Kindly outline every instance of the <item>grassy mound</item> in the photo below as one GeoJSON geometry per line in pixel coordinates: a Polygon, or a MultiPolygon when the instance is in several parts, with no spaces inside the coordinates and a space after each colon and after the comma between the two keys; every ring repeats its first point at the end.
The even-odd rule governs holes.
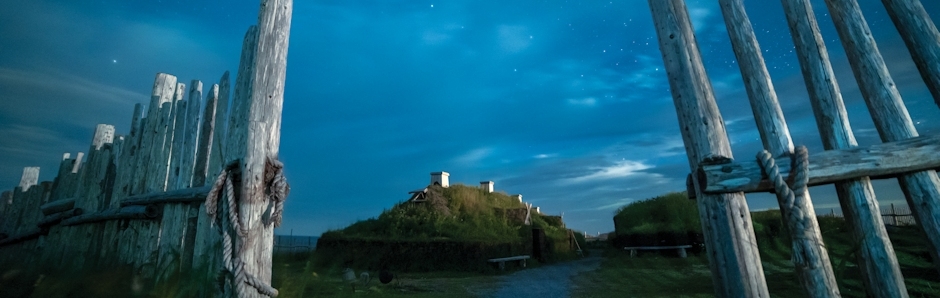
{"type": "Polygon", "coordinates": [[[674,192],[657,197],[632,203],[620,208],[614,217],[616,235],[611,242],[615,247],[640,246],[660,246],[693,245],[691,252],[698,252],[700,248],[698,244],[702,242],[701,226],[695,201],[689,200],[685,192],[674,192]]]}
{"type": "Polygon", "coordinates": [[[570,234],[558,217],[530,214],[531,225],[524,225],[526,206],[503,193],[488,193],[479,188],[462,185],[453,185],[447,188],[436,186],[429,186],[425,202],[402,202],[383,212],[377,217],[357,222],[343,229],[325,232],[318,241],[316,254],[321,255],[322,266],[345,266],[372,269],[387,268],[404,271],[470,271],[487,270],[485,259],[518,255],[531,255],[533,251],[533,229],[541,230],[545,235],[543,260],[549,261],[565,257],[572,252],[570,234]]]}
{"type": "Polygon", "coordinates": [[[657,197],[632,203],[620,208],[614,218],[617,234],[652,234],[664,232],[675,233],[684,233],[689,231],[701,232],[701,226],[695,201],[689,199],[685,192],[674,192],[657,197]]]}

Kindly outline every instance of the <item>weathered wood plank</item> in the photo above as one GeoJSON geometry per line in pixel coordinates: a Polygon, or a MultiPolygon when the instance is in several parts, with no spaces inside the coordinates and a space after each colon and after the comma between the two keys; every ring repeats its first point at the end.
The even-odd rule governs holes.
{"type": "Polygon", "coordinates": [[[206,104],[203,115],[200,130],[199,139],[200,139],[196,154],[192,186],[201,186],[205,185],[206,179],[209,172],[210,162],[214,141],[216,109],[218,99],[219,87],[216,83],[209,91],[206,98],[206,104]]]}
{"type": "MultiPolygon", "coordinates": [[[[752,110],[764,147],[773,156],[779,156],[793,152],[793,146],[789,131],[754,32],[742,0],[719,0],[726,26],[750,102],[752,110]]],[[[805,190],[793,194],[792,207],[787,195],[780,193],[776,194],[781,213],[791,235],[792,259],[799,279],[808,297],[839,297],[840,293],[828,254],[823,242],[810,194],[805,190]]]]}
{"type": "Polygon", "coordinates": [[[87,213],[67,219],[60,223],[64,226],[69,226],[87,224],[110,220],[131,219],[155,219],[161,216],[160,208],[155,205],[134,205],[118,208],[114,208],[93,213],[87,213]]]}
{"type": "Polygon", "coordinates": [[[83,210],[79,208],[74,208],[72,209],[64,210],[60,212],[46,216],[37,224],[41,228],[45,228],[59,224],[63,220],[76,216],[83,214],[83,210]]]}
{"type": "MultiPolygon", "coordinates": [[[[885,142],[898,141],[919,136],[879,50],[858,4],[855,0],[826,0],[827,4],[859,87],[881,138],[885,142]]],[[[940,272],[940,179],[934,170],[904,174],[898,178],[908,202],[930,242],[930,250],[936,269],[940,272]]]]}
{"type": "Polygon", "coordinates": [[[193,175],[195,166],[196,152],[199,144],[200,113],[202,105],[203,83],[198,80],[192,80],[190,86],[189,105],[186,117],[186,133],[185,131],[186,146],[183,150],[183,155],[181,165],[181,171],[179,175],[178,188],[187,188],[192,186],[193,175]]]}
{"type": "Polygon", "coordinates": [[[940,33],[923,6],[920,0],[881,0],[910,52],[914,62],[937,105],[940,106],[940,41],[940,33]]]}
{"type": "MultiPolygon", "coordinates": [[[[274,224],[264,218],[270,207],[264,186],[266,164],[269,159],[278,159],[281,116],[292,11],[292,0],[263,0],[259,14],[257,40],[251,66],[250,101],[234,102],[231,116],[234,120],[228,130],[227,138],[230,142],[225,152],[232,156],[226,156],[227,163],[231,161],[239,161],[241,183],[237,186],[238,208],[239,219],[247,233],[244,239],[236,242],[240,248],[236,255],[245,265],[244,270],[270,286],[271,279],[274,224]],[[246,242],[243,246],[240,241],[246,242]]],[[[266,297],[254,288],[245,283],[233,285],[238,289],[226,289],[226,296],[232,297],[238,292],[243,297],[266,297]]]]}
{"type": "Polygon", "coordinates": [[[181,100],[176,102],[176,106],[174,109],[175,118],[174,123],[172,147],[170,150],[170,160],[167,181],[167,190],[178,189],[180,182],[182,171],[183,153],[187,145],[185,135],[187,123],[186,123],[188,112],[188,101],[181,100]]]}
{"type": "Polygon", "coordinates": [[[72,199],[67,199],[55,201],[44,204],[40,207],[42,214],[47,216],[52,214],[62,212],[73,209],[75,204],[75,198],[70,198],[72,199]]]}
{"type": "Polygon", "coordinates": [[[222,168],[222,164],[227,153],[226,142],[227,138],[228,126],[230,114],[229,92],[230,92],[229,72],[227,70],[222,76],[218,85],[218,96],[216,102],[213,131],[213,140],[210,149],[208,168],[207,173],[210,175],[216,175],[222,168]]]}
{"type": "MultiPolygon", "coordinates": [[[[827,50],[822,38],[812,7],[808,0],[784,0],[783,5],[813,110],[819,132],[826,150],[854,148],[857,144],[851,129],[839,86],[830,63],[827,50]]],[[[863,280],[868,294],[874,297],[904,297],[908,296],[895,254],[882,221],[872,186],[868,176],[835,183],[838,198],[854,239],[861,249],[855,256],[863,274],[863,280]]]]}
{"type": "MultiPolygon", "coordinates": [[[[701,161],[717,158],[733,158],[723,121],[716,105],[712,88],[705,71],[694,35],[685,2],[681,0],[648,0],[653,18],[679,121],[680,128],[691,168],[696,169],[701,161]]],[[[769,297],[747,204],[743,192],[717,195],[700,193],[697,201],[705,238],[716,297],[769,297]]]]}
{"type": "MultiPolygon", "coordinates": [[[[894,178],[905,173],[934,169],[940,166],[940,136],[923,136],[894,142],[883,143],[865,147],[850,147],[843,149],[810,153],[808,174],[810,186],[820,185],[869,176],[881,178],[894,178]]],[[[722,164],[702,165],[697,172],[705,192],[712,193],[735,192],[741,191],[750,192],[772,191],[773,187],[763,174],[757,161],[745,160],[722,164]]],[[[781,173],[789,180],[793,174],[790,163],[778,163],[781,173]]]]}
{"type": "Polygon", "coordinates": [[[121,202],[121,206],[158,204],[171,203],[182,203],[203,202],[212,186],[202,186],[200,187],[196,187],[157,193],[152,193],[127,197],[121,202]]]}

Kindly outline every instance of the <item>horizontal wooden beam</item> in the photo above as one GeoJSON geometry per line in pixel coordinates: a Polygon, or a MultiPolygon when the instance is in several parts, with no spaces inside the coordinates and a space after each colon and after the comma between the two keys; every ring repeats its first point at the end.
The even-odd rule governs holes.
{"type": "Polygon", "coordinates": [[[98,222],[110,220],[131,219],[155,219],[160,217],[162,209],[152,205],[135,205],[133,206],[129,206],[111,209],[104,211],[95,213],[79,215],[62,221],[61,224],[64,226],[68,226],[98,222]]]}
{"type": "MultiPolygon", "coordinates": [[[[818,152],[809,154],[808,185],[812,186],[868,176],[874,179],[883,178],[891,178],[899,174],[940,168],[940,136],[923,136],[899,141],[879,144],[870,146],[818,152]]],[[[696,172],[700,186],[705,193],[759,192],[773,190],[772,184],[764,174],[758,161],[754,159],[746,161],[734,161],[725,163],[701,165],[696,172]]],[[[789,183],[794,175],[791,161],[778,158],[777,164],[782,175],[789,183]]]]}
{"type": "Polygon", "coordinates": [[[37,225],[41,228],[52,226],[58,224],[64,220],[72,217],[81,215],[84,211],[80,208],[76,208],[74,209],[70,209],[63,212],[59,212],[54,214],[50,216],[47,216],[40,221],[37,225]]]}
{"type": "Polygon", "coordinates": [[[43,230],[37,227],[20,234],[0,240],[0,246],[4,246],[13,244],[32,239],[36,238],[43,234],[43,230]]]}
{"type": "Polygon", "coordinates": [[[74,208],[75,202],[75,198],[70,198],[68,199],[58,200],[44,204],[40,207],[42,214],[47,216],[53,214],[69,210],[74,208]]]}
{"type": "Polygon", "coordinates": [[[205,200],[211,188],[211,185],[207,186],[203,186],[164,192],[159,192],[127,197],[121,202],[120,206],[144,205],[170,203],[183,203],[200,202],[205,200]]]}

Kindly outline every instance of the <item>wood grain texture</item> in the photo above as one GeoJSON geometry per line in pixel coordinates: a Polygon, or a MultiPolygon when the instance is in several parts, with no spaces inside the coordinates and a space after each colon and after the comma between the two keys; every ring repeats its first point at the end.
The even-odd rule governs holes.
{"type": "MultiPolygon", "coordinates": [[[[684,0],[649,0],[650,6],[679,121],[691,169],[697,168],[699,163],[714,159],[733,158],[721,115],[718,111],[711,85],[705,72],[684,0]]],[[[769,297],[746,201],[743,193],[733,193],[720,195],[699,193],[697,201],[705,238],[716,297],[769,297]]]]}
{"type": "Polygon", "coordinates": [[[938,106],[940,108],[940,33],[923,6],[920,0],[882,0],[889,16],[893,21],[908,49],[919,72],[938,106]]]}
{"type": "MultiPolygon", "coordinates": [[[[237,120],[229,128],[227,137],[230,142],[226,152],[231,154],[229,161],[240,161],[241,183],[237,186],[238,202],[238,210],[247,235],[242,241],[246,241],[238,253],[238,257],[245,262],[245,270],[270,286],[271,278],[274,224],[265,218],[271,203],[265,194],[264,175],[267,159],[278,159],[280,132],[280,128],[292,11],[292,0],[263,0],[260,7],[257,40],[252,61],[250,89],[250,100],[233,102],[232,118],[237,120]]],[[[232,297],[236,293],[240,293],[244,297],[265,297],[247,284],[237,284],[238,290],[226,289],[226,296],[232,297]]]]}
{"type": "MultiPolygon", "coordinates": [[[[874,39],[856,0],[826,0],[827,4],[856,79],[882,141],[887,142],[898,141],[918,136],[917,132],[874,39]]],[[[929,240],[931,253],[936,269],[940,272],[940,182],[934,170],[906,174],[898,178],[908,203],[929,240]]]]}
{"type": "MultiPolygon", "coordinates": [[[[793,144],[781,109],[755,35],[742,0],[719,0],[726,26],[750,102],[753,114],[765,149],[775,156],[781,156],[793,152],[793,144]]],[[[789,205],[787,194],[776,193],[783,220],[788,226],[790,235],[794,266],[807,297],[839,297],[840,293],[827,250],[824,245],[809,192],[805,190],[794,194],[793,206],[789,205]]]]}
{"type": "Polygon", "coordinates": [[[217,106],[219,85],[213,85],[207,93],[204,111],[201,122],[199,137],[199,146],[197,147],[192,186],[201,186],[205,185],[209,171],[212,149],[214,142],[216,110],[217,106]]]}
{"type": "Polygon", "coordinates": [[[214,120],[214,126],[212,146],[210,148],[209,160],[207,173],[210,175],[217,175],[222,168],[224,160],[227,154],[227,138],[230,113],[230,101],[229,94],[230,90],[229,73],[227,70],[222,76],[219,82],[214,120]]]}
{"type": "MultiPolygon", "coordinates": [[[[894,178],[902,174],[933,169],[940,166],[940,136],[923,136],[895,142],[883,143],[865,147],[851,147],[844,149],[810,153],[809,180],[808,184],[813,186],[869,176],[880,178],[894,178]]],[[[720,164],[702,165],[697,172],[705,192],[716,193],[745,191],[750,192],[772,191],[773,187],[761,170],[760,164],[756,160],[746,160],[720,164]]],[[[782,174],[789,181],[793,174],[790,163],[782,162],[778,164],[782,174]]]]}
{"type": "MultiPolygon", "coordinates": [[[[829,60],[828,52],[824,43],[811,5],[808,0],[783,0],[782,2],[802,72],[824,148],[828,150],[853,148],[857,143],[851,129],[839,86],[829,60]]],[[[835,183],[837,194],[842,210],[854,239],[862,248],[856,256],[856,261],[861,270],[866,291],[873,297],[907,297],[908,295],[895,254],[882,221],[880,210],[869,177],[864,177],[835,183]]]]}

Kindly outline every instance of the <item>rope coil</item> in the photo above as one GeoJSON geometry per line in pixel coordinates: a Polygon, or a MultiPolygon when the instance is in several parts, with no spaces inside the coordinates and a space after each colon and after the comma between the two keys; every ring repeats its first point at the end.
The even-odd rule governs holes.
{"type": "MultiPolygon", "coordinates": [[[[781,206],[782,212],[786,212],[787,217],[791,219],[787,222],[793,223],[794,233],[794,237],[801,237],[803,235],[795,232],[801,232],[806,230],[806,225],[809,220],[806,216],[806,212],[800,207],[804,204],[797,204],[797,199],[803,200],[802,194],[806,192],[808,180],[808,149],[804,146],[795,147],[795,152],[791,156],[794,165],[793,170],[795,172],[792,184],[788,186],[785,180],[781,174],[775,160],[770,152],[763,150],[757,154],[757,158],[764,172],[773,184],[776,193],[781,206]]],[[[803,253],[796,253],[801,247],[794,242],[793,248],[795,253],[793,254],[795,264],[803,264],[804,260],[802,259],[803,253]]]]}
{"type": "MultiPolygon", "coordinates": [[[[260,279],[245,270],[245,264],[238,256],[238,251],[243,251],[247,242],[243,239],[248,233],[242,218],[238,212],[237,200],[234,190],[235,177],[234,173],[239,169],[237,160],[222,169],[206,198],[205,205],[212,227],[217,221],[222,238],[223,252],[222,268],[230,274],[228,282],[232,282],[233,288],[239,297],[243,296],[237,285],[244,283],[250,285],[260,293],[272,297],[277,297],[278,291],[260,279]],[[219,200],[221,200],[223,193],[226,200],[222,206],[224,210],[220,210],[219,200]],[[229,230],[234,231],[234,235],[230,234],[229,230]],[[220,219],[219,214],[223,215],[220,219]]],[[[271,209],[270,220],[265,225],[273,223],[275,227],[280,226],[282,220],[283,204],[290,190],[289,186],[283,173],[283,163],[273,158],[267,158],[265,168],[265,192],[269,201],[273,204],[271,209]]]]}

